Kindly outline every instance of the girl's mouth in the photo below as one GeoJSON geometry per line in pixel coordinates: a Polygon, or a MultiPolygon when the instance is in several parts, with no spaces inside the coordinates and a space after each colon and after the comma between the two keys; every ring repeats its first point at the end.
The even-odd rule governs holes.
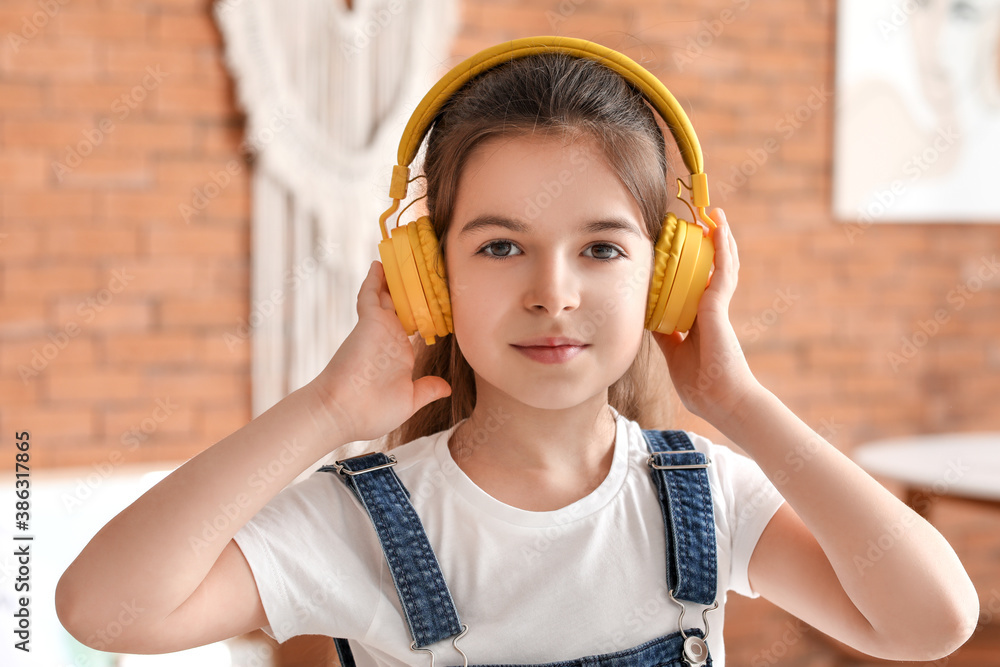
{"type": "Polygon", "coordinates": [[[513,345],[514,348],[529,358],[540,363],[553,364],[566,362],[573,358],[583,351],[589,345],[569,345],[547,346],[521,346],[513,345]]]}

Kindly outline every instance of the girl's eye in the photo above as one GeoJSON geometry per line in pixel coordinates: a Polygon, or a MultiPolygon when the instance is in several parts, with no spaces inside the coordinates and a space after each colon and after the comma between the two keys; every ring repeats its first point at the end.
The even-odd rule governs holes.
{"type": "MultiPolygon", "coordinates": [[[[496,240],[488,243],[478,250],[476,254],[482,254],[493,259],[499,260],[503,260],[522,253],[512,241],[502,240],[496,240]],[[518,252],[513,252],[516,248],[518,252]]],[[[589,256],[601,261],[612,261],[618,259],[624,258],[624,252],[616,246],[610,244],[600,243],[589,246],[588,250],[593,251],[597,249],[597,255],[591,254],[589,256]]]]}
{"type": "Polygon", "coordinates": [[[624,257],[624,253],[620,249],[613,245],[607,244],[596,244],[589,247],[590,250],[599,249],[599,254],[594,258],[607,261],[618,259],[624,257]],[[618,254],[610,255],[604,254],[609,251],[618,254]]]}
{"type": "Polygon", "coordinates": [[[494,259],[502,260],[512,256],[511,249],[517,248],[511,241],[497,240],[486,244],[479,250],[477,254],[483,254],[494,259]],[[493,248],[497,248],[498,246],[500,250],[500,254],[496,254],[495,252],[486,252],[487,249],[493,248]]]}

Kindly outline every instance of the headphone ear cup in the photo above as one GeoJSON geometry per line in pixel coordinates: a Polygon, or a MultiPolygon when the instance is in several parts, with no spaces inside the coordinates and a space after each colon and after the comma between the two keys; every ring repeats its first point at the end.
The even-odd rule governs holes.
{"type": "Polygon", "coordinates": [[[450,301],[443,258],[440,254],[439,245],[429,217],[424,216],[406,225],[394,227],[391,231],[391,238],[381,241],[377,246],[396,314],[408,336],[418,332],[429,346],[435,343],[435,336],[445,336],[453,332],[450,301]]]}
{"type": "Polygon", "coordinates": [[[415,243],[415,229],[412,223],[393,229],[392,236],[393,247],[404,289],[405,300],[409,307],[417,331],[429,344],[433,344],[435,331],[429,305],[427,301],[417,262],[419,255],[414,254],[415,249],[419,254],[419,244],[415,243]]]}
{"type": "Polygon", "coordinates": [[[397,236],[405,234],[405,230],[395,226],[391,231],[391,237],[378,242],[378,250],[390,294],[396,314],[408,336],[413,334],[416,330],[416,324],[409,303],[399,261],[397,257],[396,244],[397,236]]]}
{"type": "Polygon", "coordinates": [[[453,332],[451,309],[444,259],[441,255],[438,241],[434,232],[432,222],[428,216],[423,216],[407,227],[412,227],[410,238],[423,287],[423,291],[434,325],[436,336],[443,337],[453,332]]]}
{"type": "Polygon", "coordinates": [[[699,225],[681,220],[679,226],[686,228],[685,237],[673,283],[667,301],[662,320],[657,330],[669,334],[677,330],[677,325],[693,286],[695,271],[698,265],[698,261],[704,237],[702,229],[699,225]]]}
{"type": "Polygon", "coordinates": [[[694,268],[692,282],[680,315],[677,322],[676,330],[682,333],[687,332],[693,324],[701,298],[707,286],[711,268],[714,260],[714,242],[711,236],[702,235],[701,244],[696,267],[694,268]]]}
{"type": "Polygon", "coordinates": [[[650,289],[647,305],[645,328],[658,331],[673,283],[687,230],[673,213],[667,213],[661,231],[654,248],[654,263],[650,289]]]}

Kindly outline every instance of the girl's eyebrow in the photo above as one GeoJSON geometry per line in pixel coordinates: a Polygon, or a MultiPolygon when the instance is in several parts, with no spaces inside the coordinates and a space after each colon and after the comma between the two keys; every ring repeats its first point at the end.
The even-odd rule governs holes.
{"type": "MultiPolygon", "coordinates": [[[[522,222],[502,216],[483,213],[464,225],[458,236],[460,237],[478,230],[493,227],[501,227],[515,232],[524,233],[529,232],[529,227],[522,222]]],[[[592,221],[581,225],[580,231],[584,233],[593,233],[611,230],[618,230],[641,239],[641,235],[635,225],[625,219],[618,217],[611,217],[604,219],[592,221]]]]}

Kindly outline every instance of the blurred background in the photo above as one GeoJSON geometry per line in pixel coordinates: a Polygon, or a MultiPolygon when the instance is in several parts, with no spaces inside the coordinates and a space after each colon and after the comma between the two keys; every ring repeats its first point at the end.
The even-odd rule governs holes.
{"type": "MultiPolygon", "coordinates": [[[[501,41],[536,34],[585,38],[626,53],[661,79],[686,109],[703,145],[713,204],[725,208],[740,249],[742,275],[730,314],[755,376],[815,430],[850,456],[876,440],[938,435],[945,462],[918,486],[891,465],[920,465],[923,455],[890,456],[878,479],[919,507],[953,544],[980,592],[983,612],[973,640],[939,665],[1000,665],[1000,439],[1000,264],[1000,205],[987,201],[970,216],[960,197],[938,196],[936,208],[897,207],[904,194],[927,191],[974,146],[996,156],[996,134],[975,134],[943,100],[959,99],[944,70],[922,60],[925,98],[871,108],[863,102],[886,94],[894,81],[867,80],[855,64],[850,81],[838,79],[838,64],[867,53],[844,35],[879,36],[948,51],[961,33],[943,29],[929,39],[913,8],[929,5],[944,18],[973,26],[985,45],[969,59],[985,77],[964,84],[976,94],[996,89],[1000,64],[996,2],[887,2],[849,26],[843,25],[847,3],[823,0],[770,3],[735,0],[442,0],[438,2],[263,0],[6,0],[0,7],[0,421],[4,465],[0,597],[5,613],[14,612],[13,489],[16,434],[29,431],[34,545],[31,655],[3,644],[4,665],[321,665],[335,660],[329,640],[303,636],[278,647],[260,632],[183,656],[125,657],[88,650],[71,639],[55,620],[51,596],[60,573],[101,525],[173,467],[228,435],[317,374],[354,325],[356,292],[377,249],[379,215],[388,205],[389,177],[404,124],[426,89],[460,60],[501,41]],[[949,437],[981,433],[985,448],[948,460],[949,437]],[[900,136],[901,110],[911,109],[913,131],[900,136]],[[901,191],[886,173],[910,173],[901,191]],[[961,491],[976,476],[977,491],[961,491]]],[[[731,597],[724,631],[731,664],[836,666],[882,664],[841,647],[767,602],[731,597]]],[[[675,425],[725,441],[717,431],[680,410],[675,425]]],[[[987,184],[1000,173],[989,161],[978,169],[987,184]]],[[[914,76],[898,66],[900,89],[914,76]]]]}

